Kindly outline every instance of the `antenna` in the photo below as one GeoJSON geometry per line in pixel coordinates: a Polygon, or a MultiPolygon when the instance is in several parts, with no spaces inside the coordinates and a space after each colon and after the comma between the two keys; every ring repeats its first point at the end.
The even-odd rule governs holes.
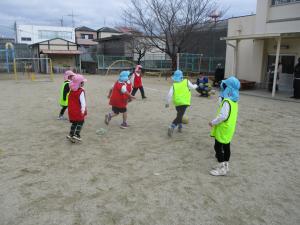
{"type": "Polygon", "coordinates": [[[72,26],[75,27],[75,24],[74,17],[76,17],[80,15],[76,15],[73,13],[73,9],[72,12],[72,14],[66,15],[72,18],[72,26]]]}
{"type": "Polygon", "coordinates": [[[64,20],[62,15],[61,19],[59,19],[60,23],[63,28],[64,25],[63,24],[64,20]]]}

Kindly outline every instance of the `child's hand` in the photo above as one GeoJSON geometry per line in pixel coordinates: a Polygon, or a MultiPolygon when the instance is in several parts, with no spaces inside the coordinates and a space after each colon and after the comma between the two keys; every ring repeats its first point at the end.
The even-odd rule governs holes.
{"type": "Polygon", "coordinates": [[[212,127],[213,127],[213,126],[212,122],[209,122],[209,126],[212,127]]]}
{"type": "Polygon", "coordinates": [[[165,108],[169,108],[169,104],[165,104],[165,108]]]}

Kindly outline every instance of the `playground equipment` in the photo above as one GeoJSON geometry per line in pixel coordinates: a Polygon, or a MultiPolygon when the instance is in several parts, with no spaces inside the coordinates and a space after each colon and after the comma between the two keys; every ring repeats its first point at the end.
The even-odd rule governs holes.
{"type": "Polygon", "coordinates": [[[15,59],[15,53],[13,44],[11,42],[7,42],[5,45],[5,49],[0,49],[0,54],[3,53],[5,54],[5,64],[6,72],[8,73],[12,72],[10,70],[10,61],[12,64],[14,57],[15,59]]]}
{"type": "Polygon", "coordinates": [[[114,61],[108,68],[106,72],[106,75],[109,75],[110,71],[113,70],[118,70],[116,71],[123,70],[130,70],[134,68],[136,64],[133,62],[129,60],[116,60],[118,61],[114,61]]]}
{"type": "Polygon", "coordinates": [[[17,80],[46,81],[53,81],[53,73],[52,60],[49,58],[15,58],[14,61],[13,65],[15,78],[16,82],[17,80]]]}

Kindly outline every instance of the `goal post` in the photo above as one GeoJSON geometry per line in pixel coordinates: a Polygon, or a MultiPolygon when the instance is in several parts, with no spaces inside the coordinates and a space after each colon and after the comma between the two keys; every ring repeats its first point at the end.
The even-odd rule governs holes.
{"type": "Polygon", "coordinates": [[[13,63],[14,77],[16,81],[19,80],[43,81],[54,81],[53,72],[52,60],[49,58],[15,58],[13,63]]]}

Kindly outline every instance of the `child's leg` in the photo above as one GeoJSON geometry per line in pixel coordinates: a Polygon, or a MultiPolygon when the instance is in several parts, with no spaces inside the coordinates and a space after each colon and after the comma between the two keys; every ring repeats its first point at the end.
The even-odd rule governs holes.
{"type": "Polygon", "coordinates": [[[82,129],[84,122],[85,121],[79,121],[81,122],[77,122],[77,124],[75,128],[75,136],[80,137],[80,133],[82,129]]]}
{"type": "Polygon", "coordinates": [[[172,124],[175,128],[178,124],[182,124],[182,119],[187,108],[187,106],[178,106],[176,107],[177,115],[177,116],[174,120],[172,124]]]}
{"type": "Polygon", "coordinates": [[[127,122],[127,112],[124,112],[123,115],[123,123],[126,124],[127,122]]]}
{"type": "Polygon", "coordinates": [[[76,126],[77,128],[77,122],[72,122],[72,123],[69,135],[72,137],[75,136],[76,126]]]}
{"type": "Polygon", "coordinates": [[[67,108],[67,106],[62,106],[59,116],[60,117],[62,117],[64,114],[67,108]]]}
{"type": "Polygon", "coordinates": [[[143,86],[139,88],[140,92],[141,92],[142,98],[146,98],[143,86]]]}
{"type": "Polygon", "coordinates": [[[219,163],[224,162],[224,155],[223,148],[223,144],[219,143],[216,139],[215,141],[215,145],[214,146],[216,154],[216,157],[219,163]]]}
{"type": "Polygon", "coordinates": [[[230,143],[226,144],[223,144],[224,156],[224,160],[225,162],[229,162],[231,153],[230,148],[230,143]]]}
{"type": "Polygon", "coordinates": [[[137,91],[139,89],[134,87],[131,93],[132,96],[136,96],[135,95],[137,91]]]}

